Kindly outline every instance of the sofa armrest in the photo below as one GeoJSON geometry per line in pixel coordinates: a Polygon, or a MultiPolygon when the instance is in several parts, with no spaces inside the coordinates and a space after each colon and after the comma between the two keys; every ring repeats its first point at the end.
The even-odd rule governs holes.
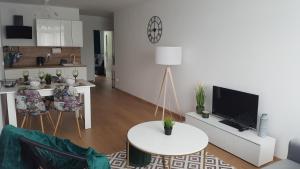
{"type": "Polygon", "coordinates": [[[300,163],[300,139],[292,139],[289,144],[288,157],[286,157],[290,160],[294,161],[298,163],[300,163]]]}

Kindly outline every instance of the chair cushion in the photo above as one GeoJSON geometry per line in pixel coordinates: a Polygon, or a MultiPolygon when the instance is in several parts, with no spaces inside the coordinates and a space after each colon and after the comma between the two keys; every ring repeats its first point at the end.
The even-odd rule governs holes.
{"type": "Polygon", "coordinates": [[[27,110],[26,100],[26,96],[22,95],[17,95],[16,98],[16,108],[19,110],[27,110]]]}
{"type": "Polygon", "coordinates": [[[286,159],[284,160],[282,160],[269,165],[263,168],[264,169],[300,169],[300,164],[290,160],[286,159]]]}
{"type": "Polygon", "coordinates": [[[37,90],[32,90],[24,88],[20,88],[17,93],[16,100],[16,107],[19,113],[20,112],[27,112],[31,114],[32,115],[36,115],[47,112],[46,111],[46,108],[41,96],[37,90]]]}
{"type": "Polygon", "coordinates": [[[69,111],[74,112],[79,111],[80,107],[81,109],[81,104],[79,100],[78,93],[75,87],[69,86],[59,85],[61,86],[56,86],[55,90],[54,91],[54,106],[57,110],[62,111],[69,111]]]}
{"type": "Polygon", "coordinates": [[[24,92],[27,97],[27,102],[26,100],[27,107],[32,115],[40,114],[46,112],[45,104],[44,103],[38,91],[36,90],[25,90],[24,92]]]}

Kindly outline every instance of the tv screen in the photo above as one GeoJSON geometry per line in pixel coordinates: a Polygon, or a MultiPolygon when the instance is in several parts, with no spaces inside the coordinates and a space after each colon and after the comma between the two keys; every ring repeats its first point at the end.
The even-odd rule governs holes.
{"type": "Polygon", "coordinates": [[[259,96],[257,95],[247,93],[239,91],[224,88],[216,86],[213,86],[213,94],[212,113],[218,116],[220,116],[229,120],[250,128],[256,129],[257,121],[258,104],[259,96]]]}

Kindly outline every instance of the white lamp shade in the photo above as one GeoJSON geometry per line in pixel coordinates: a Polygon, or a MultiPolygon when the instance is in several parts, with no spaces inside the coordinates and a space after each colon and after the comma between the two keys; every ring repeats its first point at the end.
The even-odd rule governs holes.
{"type": "Polygon", "coordinates": [[[156,51],[155,60],[156,64],[165,65],[180,65],[182,61],[182,48],[180,47],[169,47],[159,46],[161,47],[156,47],[156,51]]]}

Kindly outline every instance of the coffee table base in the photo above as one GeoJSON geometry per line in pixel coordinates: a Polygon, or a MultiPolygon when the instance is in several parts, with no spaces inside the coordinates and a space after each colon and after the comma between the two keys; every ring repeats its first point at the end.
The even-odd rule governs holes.
{"type": "MultiPolygon", "coordinates": [[[[162,154],[162,158],[163,168],[166,169],[171,169],[172,160],[173,156],[163,156],[162,154]]],[[[127,168],[129,168],[130,164],[130,160],[132,160],[128,157],[130,157],[130,151],[133,147],[132,145],[131,147],[129,141],[127,141],[127,168]]],[[[206,157],[206,148],[202,149],[204,150],[200,150],[203,152],[203,158],[202,158],[200,158],[200,163],[201,161],[202,165],[201,169],[205,169],[206,157]],[[201,160],[203,159],[202,163],[201,160]]],[[[139,151],[141,151],[140,149],[139,151]]],[[[135,165],[134,167],[136,167],[135,165]]],[[[139,165],[138,167],[140,167],[139,165]]]]}
{"type": "Polygon", "coordinates": [[[129,151],[129,162],[130,166],[139,167],[144,167],[150,164],[151,162],[151,157],[152,157],[150,153],[147,153],[138,149],[131,145],[129,145],[129,150],[127,147],[127,151],[129,151]]]}

